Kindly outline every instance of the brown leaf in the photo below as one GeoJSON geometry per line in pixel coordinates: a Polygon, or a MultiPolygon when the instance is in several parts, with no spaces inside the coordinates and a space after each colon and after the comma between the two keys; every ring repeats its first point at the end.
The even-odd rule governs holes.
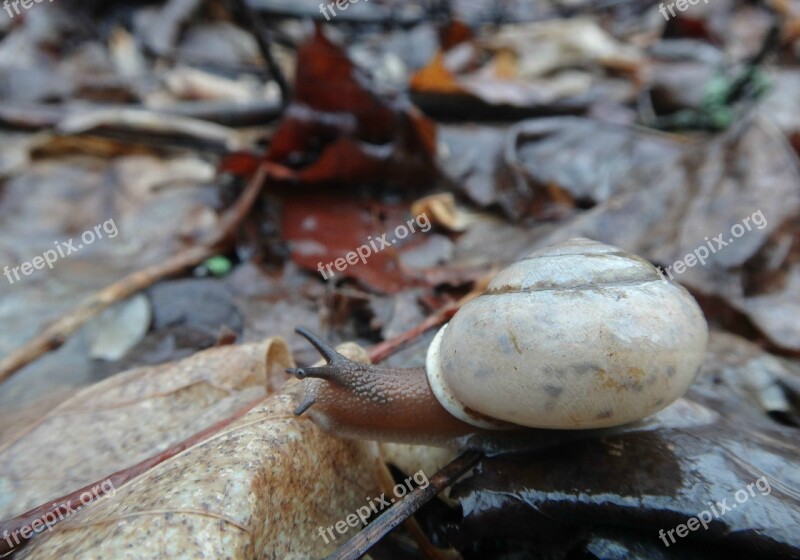
{"type": "MultiPolygon", "coordinates": [[[[332,552],[340,541],[325,542],[318,529],[329,527],[364,505],[368,497],[380,494],[375,479],[375,445],[337,440],[322,433],[308,420],[294,418],[295,400],[287,395],[276,395],[217,435],[148,472],[60,524],[30,544],[18,558],[56,559],[86,557],[119,557],[125,550],[140,559],[173,556],[252,559],[250,558],[322,557],[332,552]]],[[[342,541],[348,536],[335,533],[342,541]]]]}
{"type": "Polygon", "coordinates": [[[330,41],[318,25],[313,37],[298,49],[297,72],[294,97],[281,124],[273,137],[266,160],[295,169],[294,179],[304,184],[339,183],[396,180],[402,182],[431,178],[433,173],[432,160],[436,145],[436,131],[434,125],[410,106],[384,100],[369,88],[367,79],[348,58],[343,49],[330,41]]]}
{"type": "Polygon", "coordinates": [[[285,197],[282,215],[282,236],[289,244],[293,260],[300,266],[323,275],[325,280],[335,280],[341,277],[355,278],[373,289],[387,293],[393,293],[404,287],[415,283],[415,279],[405,274],[398,259],[398,253],[416,243],[413,237],[421,234],[421,228],[415,226],[416,232],[404,240],[397,238],[394,233],[397,228],[408,224],[408,216],[402,207],[368,204],[333,196],[318,195],[311,197],[285,197]],[[346,262],[346,256],[360,250],[365,256],[346,262]],[[391,246],[384,248],[380,239],[386,231],[385,241],[391,246]]]}
{"type": "MultiPolygon", "coordinates": [[[[585,104],[593,97],[592,88],[606,81],[596,75],[598,71],[637,73],[643,60],[641,53],[635,48],[618,41],[590,19],[553,19],[538,23],[505,26],[498,32],[468,43],[464,37],[447,51],[437,53],[428,65],[410,79],[410,88],[429,104],[437,97],[453,97],[452,102],[469,105],[469,97],[492,106],[506,106],[532,110],[535,106],[543,113],[563,112],[585,104]]],[[[615,82],[616,90],[625,89],[625,82],[615,82]]],[[[628,84],[628,96],[632,97],[634,84],[628,84]]]]}
{"type": "MultiPolygon", "coordinates": [[[[17,557],[22,558],[120,557],[123,553],[139,558],[162,558],[166,556],[249,558],[323,557],[331,552],[350,535],[334,532],[335,540],[321,535],[320,528],[328,528],[365,504],[370,496],[379,495],[377,450],[376,444],[340,440],[324,434],[308,418],[295,416],[299,383],[291,380],[282,390],[205,440],[118,487],[34,539],[17,557]]],[[[185,416],[195,417],[194,426],[204,426],[210,397],[214,414],[224,412],[231,398],[221,398],[219,392],[234,381],[234,373],[255,386],[239,390],[237,395],[263,394],[264,375],[283,375],[283,369],[294,364],[281,338],[258,344],[210,350],[156,372],[136,370],[100,384],[75,398],[74,404],[92,397],[92,424],[78,416],[51,446],[60,457],[95,456],[103,469],[117,461],[132,460],[135,454],[127,447],[161,449],[179,432],[174,423],[185,416]],[[179,399],[162,397],[188,375],[193,382],[179,399]],[[128,403],[132,415],[119,414],[120,406],[149,394],[150,401],[128,403]],[[116,416],[97,417],[107,410],[114,410],[116,416]],[[165,422],[171,424],[161,431],[151,429],[165,422]],[[102,434],[97,433],[97,425],[105,425],[102,434]],[[152,395],[156,379],[157,395],[152,395]]],[[[363,350],[351,344],[337,349],[354,359],[367,359],[363,350]]],[[[80,466],[65,461],[57,467],[67,474],[79,473],[80,466]]],[[[52,418],[61,418],[70,409],[64,406],[52,418]]],[[[57,427],[56,423],[46,420],[49,428],[57,427]]]]}
{"type": "Polygon", "coordinates": [[[410,86],[412,90],[419,92],[447,94],[466,94],[467,90],[461,85],[450,70],[445,66],[444,59],[444,55],[440,50],[426,67],[419,70],[411,77],[410,86]]]}
{"type": "Polygon", "coordinates": [[[5,442],[0,452],[0,466],[5,482],[4,500],[0,505],[0,517],[9,517],[97,480],[111,473],[139,462],[173,443],[180,441],[222,419],[265,393],[266,383],[264,357],[274,341],[264,343],[209,349],[178,362],[130,370],[87,388],[49,412],[16,438],[5,442]]]}

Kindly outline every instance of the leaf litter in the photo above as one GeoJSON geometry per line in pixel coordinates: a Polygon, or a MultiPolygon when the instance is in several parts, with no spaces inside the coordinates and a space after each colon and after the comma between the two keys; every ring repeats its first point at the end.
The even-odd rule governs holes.
{"type": "MultiPolygon", "coordinates": [[[[699,300],[714,330],[705,365],[679,411],[607,436],[552,441],[545,449],[488,457],[441,502],[427,505],[416,517],[429,540],[469,557],[721,557],[743,551],[763,557],[799,557],[798,450],[798,222],[797,37],[789,4],[693,6],[666,22],[656,7],[630,1],[598,8],[588,3],[453,3],[448,7],[353,4],[329,25],[312,3],[250,2],[266,22],[261,43],[228,3],[172,1],[148,6],[124,2],[122,8],[65,1],[35,8],[3,25],[0,58],[3,87],[0,211],[0,264],[14,266],[113,217],[121,233],[2,290],[0,355],[7,356],[85,298],[120,279],[200,244],[258,167],[265,170],[264,191],[217,254],[232,270],[196,262],[96,319],[5,382],[0,396],[0,506],[7,520],[119,472],[124,484],[23,547],[18,558],[114,557],[133,549],[135,557],[323,557],[337,548],[316,535],[386,488],[385,463],[432,473],[453,458],[451,451],[336,440],[293,414],[296,396],[282,369],[314,358],[290,333],[296,325],[311,327],[335,341],[355,340],[401,367],[423,364],[430,317],[438,321],[491,271],[543,245],[581,235],[612,243],[671,270],[722,233],[726,245],[676,276],[699,300]],[[424,212],[434,227],[325,279],[317,270],[424,212]],[[772,488],[666,548],[658,536],[764,476],[772,488]],[[439,48],[424,44],[425,58],[391,50],[439,37],[439,48]],[[276,71],[290,77],[292,96],[282,100],[276,71]],[[728,233],[749,216],[752,227],[735,240],[728,233]],[[789,22],[777,34],[769,31],[781,15],[789,22]],[[296,18],[317,18],[313,30],[296,18]]],[[[375,558],[395,558],[398,550],[430,550],[424,539],[413,545],[394,534],[373,551],[375,558]]]]}

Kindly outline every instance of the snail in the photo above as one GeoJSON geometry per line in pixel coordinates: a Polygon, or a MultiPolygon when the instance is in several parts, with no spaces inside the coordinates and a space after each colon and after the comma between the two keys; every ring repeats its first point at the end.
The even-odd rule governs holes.
{"type": "Polygon", "coordinates": [[[286,371],[302,380],[303,396],[296,414],[308,413],[323,429],[342,436],[398,442],[446,444],[473,433],[498,434],[512,432],[562,430],[592,430],[627,425],[650,416],[674,402],[687,391],[702,364],[709,333],[704,315],[694,298],[682,287],[667,280],[654,265],[619,248],[579,237],[532,253],[499,273],[481,296],[464,305],[436,335],[428,349],[425,369],[395,369],[352,362],[304,328],[297,330],[323,355],[328,365],[286,371]]]}

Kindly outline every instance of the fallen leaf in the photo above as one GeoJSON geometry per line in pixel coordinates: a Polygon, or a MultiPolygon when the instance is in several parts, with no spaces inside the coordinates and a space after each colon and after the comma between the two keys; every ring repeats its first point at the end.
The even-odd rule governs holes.
{"type": "MultiPolygon", "coordinates": [[[[238,558],[307,558],[327,556],[347,538],[352,526],[331,536],[323,531],[343,520],[380,492],[377,444],[343,440],[323,434],[308,418],[294,416],[300,382],[290,381],[280,393],[270,397],[216,433],[109,492],[35,538],[16,557],[21,558],[119,557],[124,552],[139,558],[160,558],[175,555],[238,558]]],[[[45,431],[59,428],[64,414],[74,416],[68,430],[49,444],[51,456],[39,464],[58,465],[61,473],[69,473],[72,487],[119,462],[130,463],[142,450],[158,451],[189,430],[205,426],[211,418],[229,416],[232,403],[264,392],[265,374],[285,376],[283,369],[294,364],[282,340],[276,339],[264,343],[210,350],[156,371],[135,370],[92,387],[52,413],[18,446],[38,451],[45,431]],[[193,377],[181,400],[162,396],[193,377]],[[227,399],[219,393],[221,384],[245,384],[227,399]],[[75,464],[68,458],[88,455],[94,460],[75,464]],[[98,420],[104,423],[103,434],[95,433],[98,420]],[[152,429],[161,423],[164,431],[152,429]],[[53,464],[57,454],[63,459],[53,464]]],[[[337,348],[353,359],[365,359],[364,350],[350,344],[337,348]]],[[[36,488],[34,495],[52,497],[53,488],[36,488]]]]}
{"type": "Polygon", "coordinates": [[[500,31],[477,38],[470,42],[463,38],[446,51],[437,53],[427,66],[417,72],[410,80],[410,88],[426,106],[435,106],[435,100],[451,98],[451,103],[470,105],[469,97],[491,106],[523,108],[531,112],[535,109],[544,114],[571,112],[588,105],[598,92],[593,90],[613,84],[624,94],[614,93],[617,98],[633,97],[634,90],[631,84],[609,81],[597,76],[597,70],[625,72],[635,76],[643,62],[643,57],[637,48],[619,42],[590,19],[554,19],[530,24],[504,25],[500,31]]]}
{"type": "Polygon", "coordinates": [[[366,78],[348,58],[345,52],[326,37],[321,26],[317,26],[314,36],[298,48],[297,73],[294,88],[294,97],[286,112],[286,116],[273,136],[266,160],[284,165],[293,170],[294,179],[304,184],[382,182],[389,179],[403,182],[429,180],[433,177],[432,159],[436,149],[436,127],[411,106],[382,99],[369,88],[366,78]]]}
{"type": "Polygon", "coordinates": [[[179,362],[135,369],[90,386],[56,407],[13,440],[5,440],[0,449],[0,466],[4,490],[0,504],[0,517],[10,517],[45,502],[48,498],[62,495],[136,463],[224,418],[248,403],[264,395],[266,383],[264,357],[273,341],[234,347],[223,347],[198,353],[179,362]]]}

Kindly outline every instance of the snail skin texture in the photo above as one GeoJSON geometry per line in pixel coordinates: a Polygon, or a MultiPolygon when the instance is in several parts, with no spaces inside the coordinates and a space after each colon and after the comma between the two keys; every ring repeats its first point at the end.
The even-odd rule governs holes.
{"type": "Polygon", "coordinates": [[[311,333],[300,331],[325,357],[329,365],[288,371],[305,380],[303,401],[297,414],[310,410],[313,420],[324,428],[341,436],[437,444],[479,431],[523,429],[582,430],[620,426],[648,417],[678,399],[691,385],[702,363],[708,339],[707,323],[696,301],[684,288],[666,280],[652,264],[618,248],[586,239],[574,239],[534,252],[502,271],[489,285],[486,292],[466,305],[438,332],[427,352],[426,369],[392,369],[356,363],[344,358],[311,333]]]}

